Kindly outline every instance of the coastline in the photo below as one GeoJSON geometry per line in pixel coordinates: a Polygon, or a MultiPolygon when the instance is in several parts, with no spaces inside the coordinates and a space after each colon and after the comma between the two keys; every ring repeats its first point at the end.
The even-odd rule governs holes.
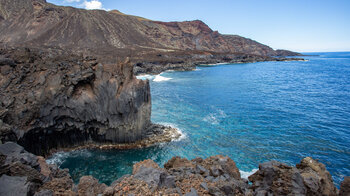
{"type": "Polygon", "coordinates": [[[1,165],[0,194],[27,195],[100,195],[105,196],[126,195],[238,195],[317,195],[346,196],[350,190],[350,177],[346,177],[342,183],[339,190],[335,187],[332,178],[325,165],[310,157],[303,158],[297,166],[291,166],[275,161],[271,161],[260,164],[258,169],[246,179],[242,176],[234,161],[229,157],[220,155],[212,156],[205,159],[197,158],[190,160],[179,157],[174,157],[167,161],[162,168],[152,160],[148,159],[134,164],[132,173],[115,180],[109,186],[100,182],[92,176],[84,176],[80,178],[79,183],[75,185],[67,169],[59,169],[57,165],[47,164],[44,158],[27,152],[24,148],[13,142],[8,142],[0,145],[1,165]]]}
{"type": "Polygon", "coordinates": [[[175,141],[182,137],[182,133],[177,128],[166,125],[153,124],[148,128],[147,136],[135,142],[127,143],[98,143],[90,141],[75,146],[64,148],[51,149],[49,153],[44,156],[48,157],[56,153],[61,152],[66,152],[85,149],[95,149],[106,150],[117,149],[121,150],[136,149],[145,148],[153,146],[158,144],[172,142],[170,141],[175,141]]]}
{"type": "Polygon", "coordinates": [[[241,55],[229,54],[227,55],[214,55],[210,57],[205,56],[204,58],[195,59],[194,57],[190,56],[185,57],[181,62],[177,61],[167,60],[166,59],[154,61],[149,61],[145,60],[134,63],[134,67],[133,71],[135,76],[139,76],[148,74],[153,75],[157,75],[163,72],[168,71],[194,71],[196,68],[196,66],[213,66],[229,64],[237,64],[248,63],[282,61],[308,61],[307,59],[296,57],[271,57],[267,56],[247,55],[241,55]]]}

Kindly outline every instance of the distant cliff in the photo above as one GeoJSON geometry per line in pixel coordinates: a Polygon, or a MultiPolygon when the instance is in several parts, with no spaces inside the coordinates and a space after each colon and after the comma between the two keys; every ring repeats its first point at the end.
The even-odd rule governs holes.
{"type": "Polygon", "coordinates": [[[90,52],[103,55],[111,53],[115,56],[121,56],[130,54],[133,51],[139,52],[152,50],[157,51],[172,51],[176,50],[207,51],[223,53],[242,53],[254,55],[269,56],[278,56],[280,53],[267,46],[246,38],[236,35],[223,35],[213,30],[200,20],[180,22],[162,22],[149,20],[139,17],[123,14],[119,11],[87,10],[53,5],[45,2],[45,0],[0,0],[0,42],[13,45],[57,47],[74,51],[81,51],[90,52]]]}

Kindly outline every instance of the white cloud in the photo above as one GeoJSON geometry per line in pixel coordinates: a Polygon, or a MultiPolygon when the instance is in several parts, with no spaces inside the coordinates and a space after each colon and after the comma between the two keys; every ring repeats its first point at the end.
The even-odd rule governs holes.
{"type": "MultiPolygon", "coordinates": [[[[89,1],[84,1],[83,5],[85,9],[90,9],[88,10],[97,9],[103,9],[102,4],[99,0],[93,0],[89,1]]],[[[72,1],[81,1],[79,0],[69,0],[72,1]]]]}

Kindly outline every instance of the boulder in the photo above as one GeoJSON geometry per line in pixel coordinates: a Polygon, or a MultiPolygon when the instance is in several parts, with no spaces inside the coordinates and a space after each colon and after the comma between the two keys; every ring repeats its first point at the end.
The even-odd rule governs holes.
{"type": "Polygon", "coordinates": [[[348,175],[347,178],[346,176],[341,184],[339,192],[339,196],[350,196],[350,178],[348,175]]]}
{"type": "Polygon", "coordinates": [[[73,186],[73,182],[70,176],[67,176],[59,178],[54,178],[48,182],[45,183],[41,188],[41,190],[49,190],[53,191],[54,195],[72,195],[73,191],[72,190],[73,186]]]}
{"type": "Polygon", "coordinates": [[[271,161],[259,165],[259,170],[248,178],[252,183],[252,189],[256,194],[260,194],[287,195],[305,195],[307,190],[303,183],[303,179],[298,169],[276,161],[271,161]]]}
{"type": "Polygon", "coordinates": [[[92,176],[83,176],[82,178],[81,176],[78,186],[78,195],[81,196],[93,196],[104,193],[104,192],[107,187],[105,184],[100,184],[97,179],[96,179],[92,176]]]}
{"type": "Polygon", "coordinates": [[[307,190],[307,195],[326,195],[333,196],[337,195],[337,190],[333,182],[332,176],[331,175],[326,169],[325,165],[315,160],[310,157],[305,157],[307,158],[302,159],[300,163],[295,166],[299,169],[299,170],[303,179],[304,185],[306,186],[307,190]]]}
{"type": "Polygon", "coordinates": [[[153,160],[148,159],[140,162],[135,163],[133,166],[133,170],[132,174],[134,174],[138,173],[138,170],[139,172],[141,166],[144,167],[148,168],[152,168],[156,169],[160,168],[158,164],[153,161],[153,160]]]}
{"type": "Polygon", "coordinates": [[[227,156],[218,155],[216,156],[212,156],[206,159],[205,159],[200,163],[199,164],[203,166],[205,168],[209,170],[210,170],[210,175],[216,177],[221,175],[226,174],[235,179],[240,180],[241,180],[240,172],[235,163],[232,159],[227,156]]]}
{"type": "Polygon", "coordinates": [[[15,196],[25,196],[34,194],[33,189],[32,191],[31,183],[28,183],[27,179],[28,178],[24,176],[22,177],[18,176],[14,176],[2,175],[0,178],[0,195],[15,196]]]}
{"type": "Polygon", "coordinates": [[[164,168],[169,169],[174,168],[189,167],[194,168],[195,166],[192,162],[187,159],[176,156],[176,157],[171,158],[168,162],[164,164],[164,168]]]}

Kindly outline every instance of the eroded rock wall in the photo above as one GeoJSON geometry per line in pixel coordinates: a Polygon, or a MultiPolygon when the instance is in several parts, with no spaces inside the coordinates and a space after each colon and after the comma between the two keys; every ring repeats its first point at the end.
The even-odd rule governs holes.
{"type": "Polygon", "coordinates": [[[0,105],[1,141],[16,141],[32,153],[44,155],[53,148],[67,147],[84,143],[89,141],[105,143],[124,143],[137,141],[142,138],[150,123],[151,106],[150,89],[148,81],[137,80],[133,74],[133,66],[127,62],[116,64],[100,64],[93,57],[74,56],[59,50],[13,49],[2,49],[0,55],[0,66],[1,70],[0,81],[0,105]]]}

